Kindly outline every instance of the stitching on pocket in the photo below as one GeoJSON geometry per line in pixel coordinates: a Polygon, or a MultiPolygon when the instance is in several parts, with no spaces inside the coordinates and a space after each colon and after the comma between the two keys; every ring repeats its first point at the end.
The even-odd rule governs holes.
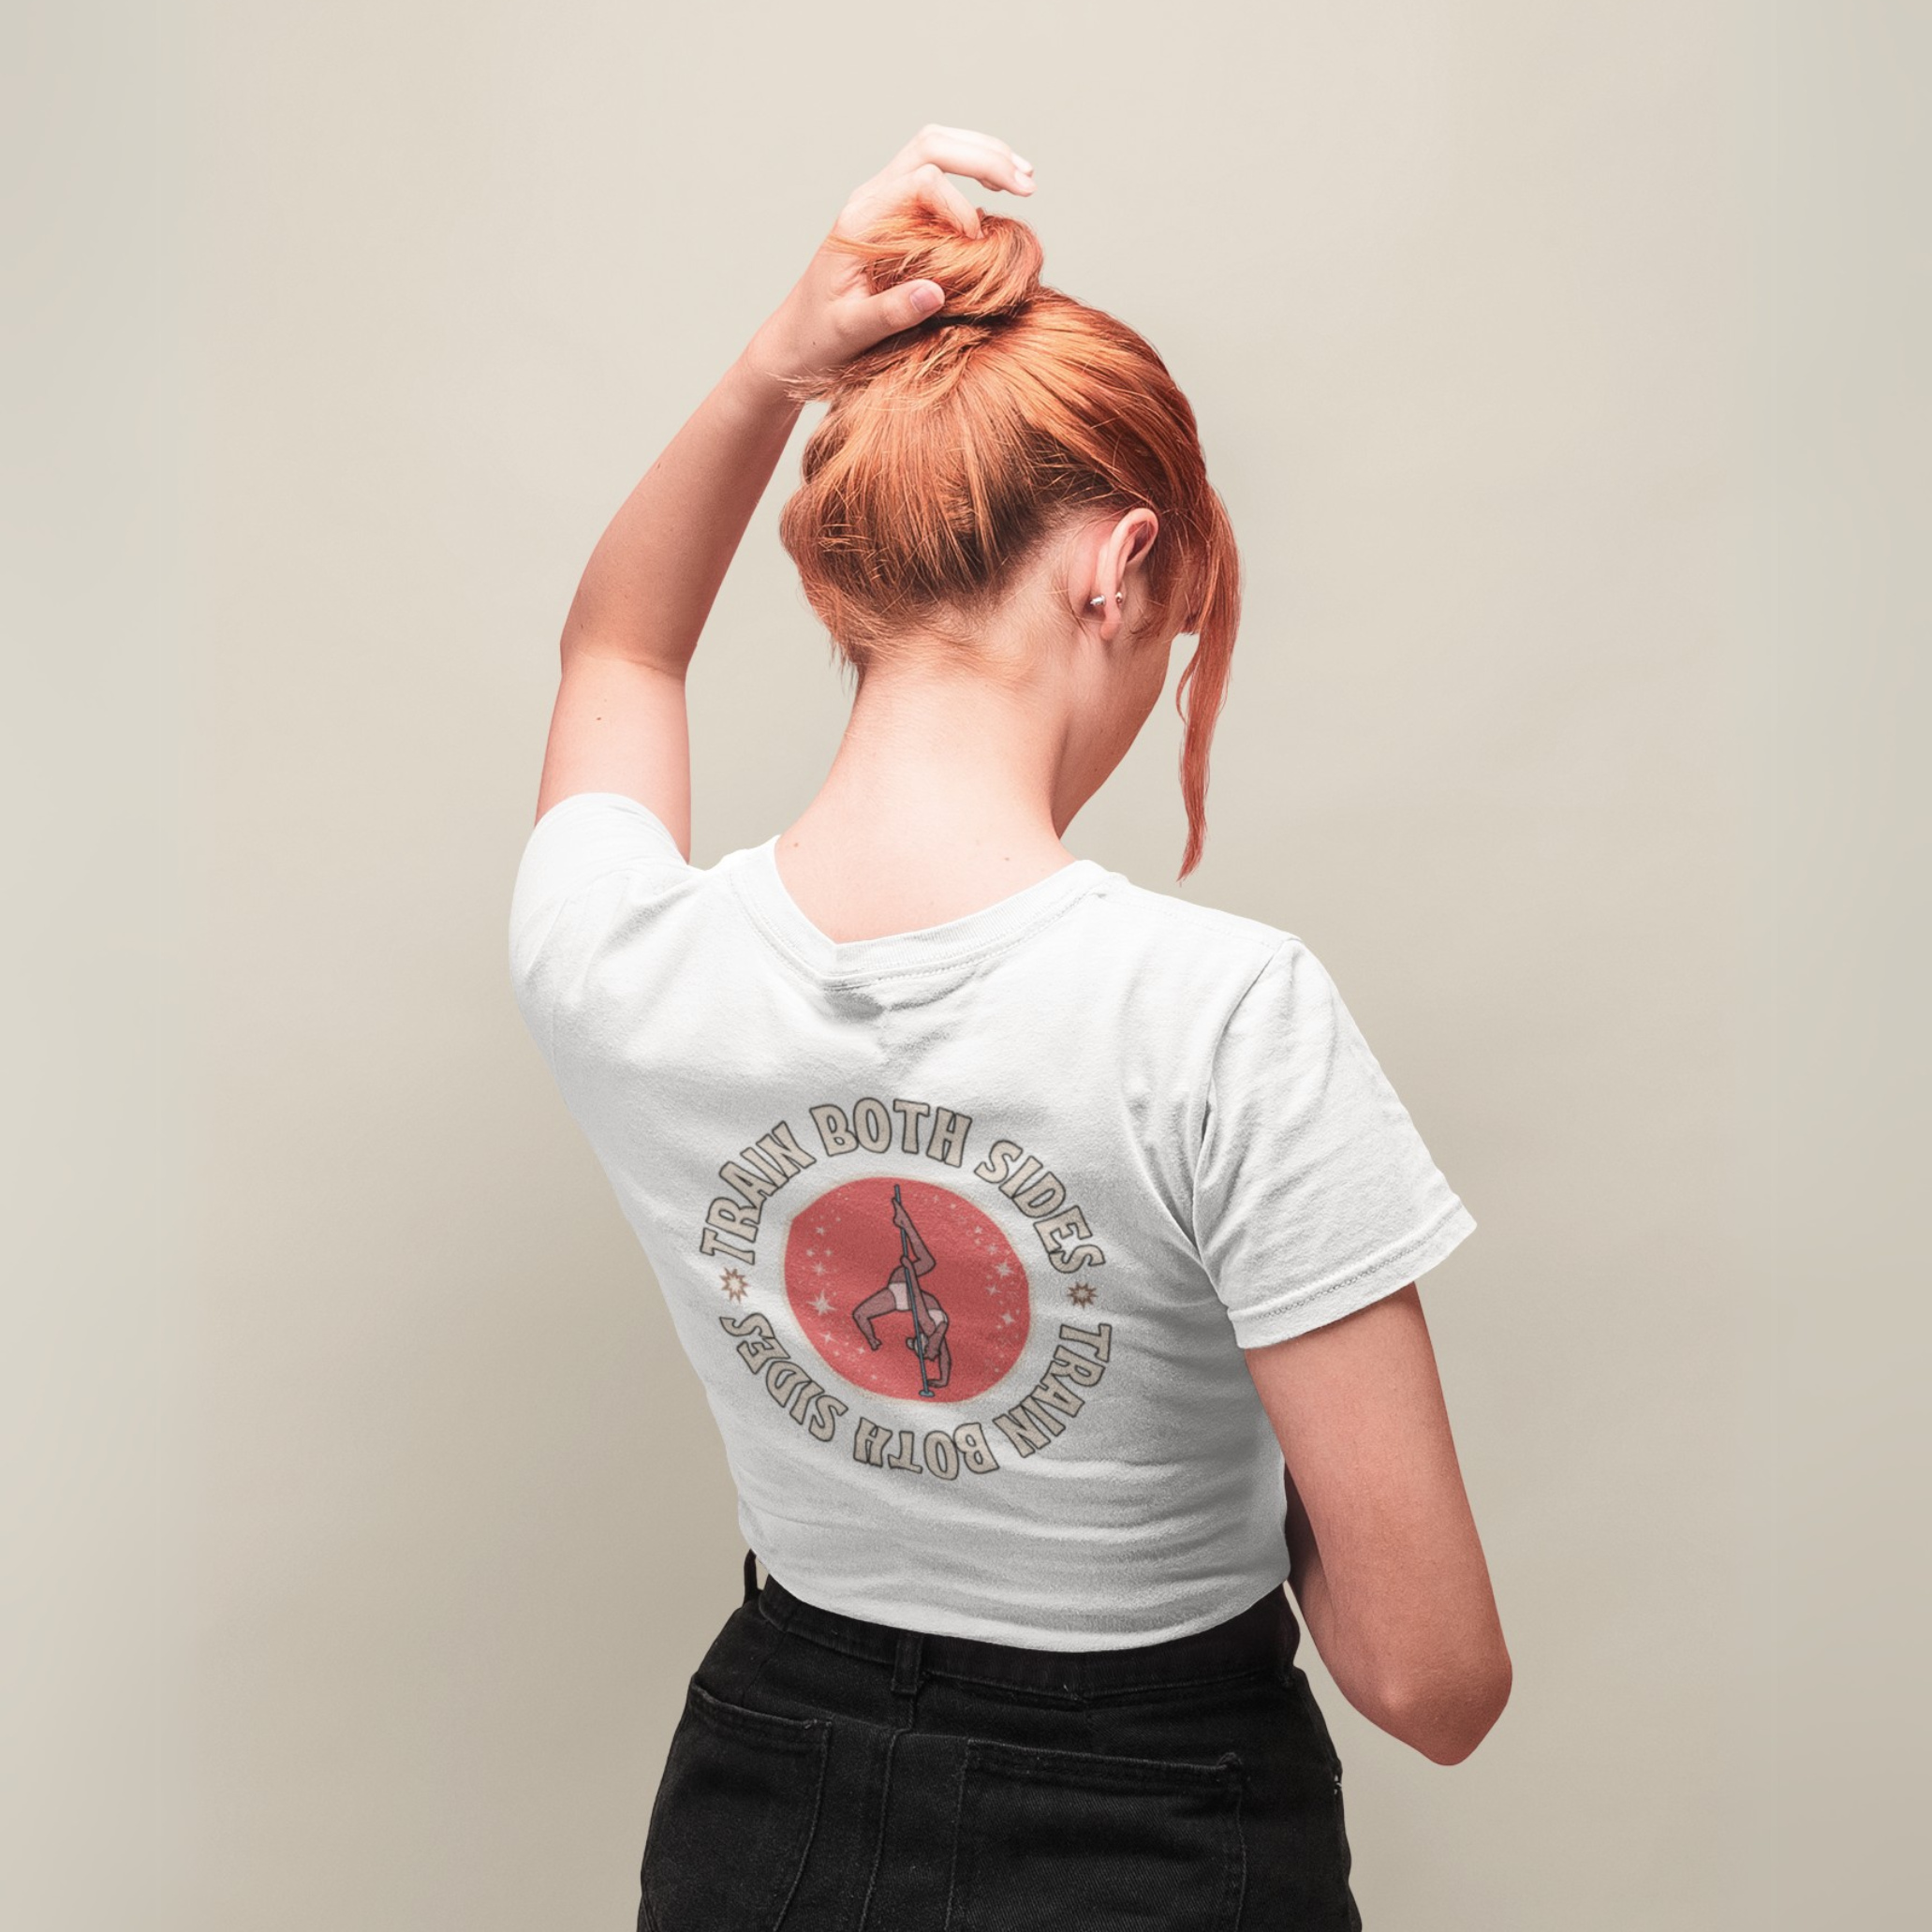
{"type": "Polygon", "coordinates": [[[1247,1858],[1243,1805],[1246,1788],[1246,1767],[1235,1754],[1231,1752],[1238,1770],[1231,1810],[1230,1862],[1233,1909],[1228,1914],[1228,1925],[1239,1928],[1245,1906],[1247,1858]]]}
{"type": "Polygon", "coordinates": [[[968,1910],[982,1908],[982,1866],[993,1848],[981,1836],[984,1825],[969,1818],[968,1795],[975,1772],[988,1781],[980,1786],[980,1805],[1002,1785],[1049,1789],[1061,1785],[1086,1796],[1136,1795],[1203,1801],[1192,1821],[1212,1835],[1201,1848],[1216,1854],[1218,1885],[1206,1924],[1222,1932],[1237,1927],[1245,1902],[1247,1857],[1242,1804],[1248,1786],[1248,1767],[1236,1750],[1225,1749],[1213,1761],[1149,1758],[1009,1744],[1002,1740],[969,1737],[962,1753],[955,1792],[952,1849],[944,1925],[951,1932],[965,1924],[968,1910]]]}
{"type": "Polygon", "coordinates": [[[710,1720],[783,1748],[801,1751],[816,1748],[819,1734],[830,1731],[830,1721],[823,1718],[798,1718],[753,1708],[723,1698],[711,1691],[694,1677],[688,1687],[689,1696],[710,1720]]]}
{"type": "Polygon", "coordinates": [[[706,1723],[760,1749],[775,1749],[793,1759],[808,1757],[815,1761],[809,1803],[803,1808],[800,1822],[777,1861],[791,1873],[771,1924],[781,1925],[801,1883],[819,1826],[830,1751],[831,1720],[823,1718],[798,1718],[738,1704],[707,1690],[694,1676],[687,1685],[686,1715],[673,1733],[647,1831],[647,1850],[640,1868],[640,1925],[650,1932],[661,1932],[661,1924],[650,1902],[648,1880],[660,1842],[655,1835],[674,1749],[681,1734],[697,1723],[706,1723]]]}
{"type": "Polygon", "coordinates": [[[966,1739],[966,1762],[1025,1781],[1074,1783],[1088,1788],[1146,1790],[1164,1786],[1180,1792],[1243,1782],[1246,1771],[1237,1753],[1224,1750],[1215,1761],[1148,1758],[1120,1753],[1085,1752],[1054,1747],[1023,1746],[1000,1740],[973,1737],[966,1739]]]}

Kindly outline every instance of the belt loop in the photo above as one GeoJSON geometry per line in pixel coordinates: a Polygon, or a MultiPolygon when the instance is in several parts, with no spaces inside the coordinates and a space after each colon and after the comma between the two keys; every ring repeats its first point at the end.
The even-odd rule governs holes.
{"type": "Polygon", "coordinates": [[[744,1604],[750,1604],[760,1592],[756,1572],[757,1560],[755,1552],[747,1548],[744,1561],[744,1604]]]}
{"type": "Polygon", "coordinates": [[[922,1678],[923,1632],[902,1629],[897,1636],[891,1686],[892,1694],[896,1703],[902,1700],[906,1722],[909,1722],[913,1703],[922,1678]]]}

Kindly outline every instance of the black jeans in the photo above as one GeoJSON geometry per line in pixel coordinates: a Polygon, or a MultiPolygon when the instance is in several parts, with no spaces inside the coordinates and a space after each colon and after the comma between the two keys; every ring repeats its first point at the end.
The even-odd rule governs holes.
{"type": "Polygon", "coordinates": [[[640,1932],[1356,1932],[1338,1761],[1305,1675],[1293,1660],[1300,1631],[1285,1593],[1276,1589],[1216,1629],[1151,1645],[1101,1651],[1038,1650],[905,1630],[826,1612],[795,1599],[772,1576],[760,1590],[747,1552],[743,1603],[726,1621],[691,1679],[650,1820],[641,1875],[640,1932]]]}

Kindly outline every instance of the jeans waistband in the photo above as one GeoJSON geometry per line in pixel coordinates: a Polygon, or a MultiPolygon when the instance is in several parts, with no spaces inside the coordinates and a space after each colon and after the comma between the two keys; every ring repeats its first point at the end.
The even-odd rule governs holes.
{"type": "Polygon", "coordinates": [[[745,1561],[745,1600],[788,1634],[891,1670],[895,1687],[909,1675],[938,1675],[1047,1695],[1073,1696],[1207,1682],[1287,1668],[1298,1647],[1299,1628],[1284,1590],[1277,1585],[1227,1620],[1207,1630],[1142,1646],[1085,1651],[1043,1650],[897,1627],[820,1608],[796,1598],[768,1571],[762,1589],[756,1585],[756,1556],[748,1550],[745,1561]]]}

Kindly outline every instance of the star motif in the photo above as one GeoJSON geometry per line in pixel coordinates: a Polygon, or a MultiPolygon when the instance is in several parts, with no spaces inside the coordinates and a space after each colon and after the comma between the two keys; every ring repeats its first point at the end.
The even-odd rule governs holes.
{"type": "Polygon", "coordinates": [[[1094,1284],[1083,1278],[1069,1285],[1069,1299],[1079,1305],[1084,1306],[1093,1304],[1097,1291],[1094,1284]]]}
{"type": "Polygon", "coordinates": [[[1010,1263],[1002,1261],[997,1266],[995,1272],[1003,1278],[1009,1276],[1012,1271],[1010,1263]]]}
{"type": "Polygon", "coordinates": [[[822,1290],[807,1305],[821,1315],[827,1315],[833,1312],[835,1305],[822,1290]]]}
{"type": "Polygon", "coordinates": [[[726,1268],[720,1276],[720,1286],[724,1292],[735,1302],[744,1300],[748,1285],[747,1277],[737,1268],[726,1268]]]}

